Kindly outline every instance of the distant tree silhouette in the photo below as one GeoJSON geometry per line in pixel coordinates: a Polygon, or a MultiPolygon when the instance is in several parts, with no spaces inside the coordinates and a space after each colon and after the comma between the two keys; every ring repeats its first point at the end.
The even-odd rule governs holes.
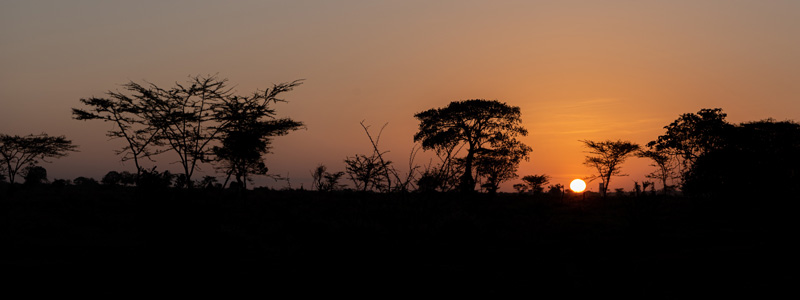
{"type": "Polygon", "coordinates": [[[673,163],[673,157],[663,148],[659,150],[657,147],[650,147],[650,149],[637,151],[635,155],[638,157],[645,158],[652,160],[651,166],[656,167],[656,170],[646,175],[647,178],[659,180],[662,184],[663,188],[662,192],[666,195],[673,187],[667,183],[671,179],[679,178],[675,171],[676,168],[673,163]]]}
{"type": "Polygon", "coordinates": [[[44,167],[32,165],[26,167],[23,171],[24,179],[24,185],[39,185],[48,182],[47,177],[47,171],[44,167]]]}
{"type": "Polygon", "coordinates": [[[634,181],[634,191],[632,192],[633,196],[637,196],[641,195],[642,190],[642,186],[636,181],[634,181]]]}
{"type": "Polygon", "coordinates": [[[91,187],[99,185],[99,183],[94,179],[81,176],[76,178],[73,181],[74,185],[78,186],[87,187],[91,187]]]}
{"type": "Polygon", "coordinates": [[[327,172],[327,167],[321,164],[312,171],[312,175],[313,183],[314,187],[319,191],[333,191],[342,188],[343,186],[339,184],[339,181],[345,173],[340,171],[333,173],[327,172]]]}
{"type": "Polygon", "coordinates": [[[415,141],[421,142],[422,148],[435,150],[438,154],[447,153],[452,154],[454,149],[460,145],[466,148],[467,153],[463,160],[463,173],[460,177],[459,188],[462,192],[471,192],[475,190],[476,179],[473,175],[473,170],[477,156],[508,144],[518,143],[516,136],[527,136],[527,130],[521,126],[520,108],[502,103],[496,100],[489,100],[473,99],[475,100],[453,101],[446,107],[427,110],[416,114],[415,117],[420,121],[419,130],[414,137],[415,141]]]}
{"type": "MultiPolygon", "coordinates": [[[[173,184],[176,187],[181,188],[185,188],[194,187],[195,183],[193,180],[189,179],[188,178],[185,174],[175,174],[173,184]]],[[[245,186],[238,186],[242,188],[245,186]]]]}
{"type": "Polygon", "coordinates": [[[650,188],[651,192],[651,194],[655,195],[655,186],[654,182],[650,181],[643,181],[642,184],[642,191],[646,193],[648,188],[650,188]]]}
{"type": "Polygon", "coordinates": [[[247,97],[240,96],[226,95],[216,109],[216,119],[221,125],[221,145],[213,147],[213,151],[228,177],[234,176],[239,185],[246,189],[250,174],[264,175],[268,172],[263,156],[269,152],[272,137],[286,135],[290,131],[296,130],[302,127],[303,123],[287,118],[276,119],[276,110],[271,105],[280,102],[287,102],[277,97],[282,93],[290,91],[295,87],[301,84],[301,80],[288,83],[275,84],[272,88],[265,91],[258,91],[247,97]]]}
{"type": "Polygon", "coordinates": [[[72,151],[76,151],[77,146],[73,145],[72,141],[68,140],[63,136],[51,136],[43,133],[38,135],[33,135],[21,136],[0,134],[0,157],[7,173],[10,183],[14,184],[17,173],[24,167],[35,165],[40,161],[47,162],[47,158],[59,158],[65,156],[72,151]]]}
{"type": "Polygon", "coordinates": [[[523,182],[527,187],[531,191],[535,193],[539,193],[543,192],[545,186],[550,180],[549,176],[543,174],[541,175],[527,175],[522,177],[523,182]]]}
{"type": "Polygon", "coordinates": [[[213,176],[207,176],[209,175],[205,176],[204,176],[201,182],[202,187],[207,189],[210,188],[216,188],[217,186],[222,187],[218,182],[217,178],[213,176]]]}
{"type": "Polygon", "coordinates": [[[136,177],[138,176],[127,171],[124,171],[120,173],[120,183],[123,185],[127,186],[131,186],[136,184],[136,177]]]}
{"type": "Polygon", "coordinates": [[[489,149],[480,151],[475,160],[476,170],[477,177],[482,177],[487,180],[482,186],[490,193],[495,193],[499,188],[500,183],[518,177],[516,173],[520,162],[528,159],[531,148],[515,140],[510,140],[493,149],[489,149]]]}
{"type": "Polygon", "coordinates": [[[163,152],[155,147],[162,145],[161,134],[167,124],[155,122],[148,118],[148,114],[145,110],[149,109],[144,103],[156,102],[165,93],[152,83],[142,85],[132,81],[121,86],[128,94],[118,91],[106,91],[107,98],[92,97],[79,99],[81,103],[89,108],[85,109],[72,108],[73,119],[80,120],[101,120],[113,123],[116,127],[107,132],[107,136],[114,138],[123,138],[127,144],[120,150],[116,151],[117,155],[122,155],[122,162],[132,159],[135,165],[137,178],[141,174],[142,168],[140,160],[146,158],[151,160],[153,155],[163,152]]]}
{"type": "Polygon", "coordinates": [[[176,176],[167,170],[160,172],[155,169],[158,167],[154,167],[150,169],[143,169],[140,175],[139,179],[137,183],[137,187],[150,190],[157,190],[167,188],[173,185],[173,183],[175,180],[176,176]]]}
{"type": "Polygon", "coordinates": [[[659,152],[664,152],[680,160],[680,165],[682,169],[680,172],[682,176],[690,169],[695,161],[701,156],[713,150],[721,148],[725,141],[726,130],[727,131],[734,126],[725,121],[727,115],[719,108],[712,109],[702,109],[694,114],[690,113],[684,114],[670,124],[664,127],[667,133],[658,137],[657,140],[649,142],[647,146],[659,152]]]}
{"type": "Polygon", "coordinates": [[[122,174],[116,171],[109,171],[109,172],[105,174],[101,180],[101,183],[104,185],[115,186],[120,184],[122,180],[122,174]]]}
{"type": "Polygon", "coordinates": [[[625,174],[621,174],[620,167],[627,157],[639,149],[639,145],[626,141],[613,141],[609,140],[598,142],[587,140],[582,140],[583,144],[590,150],[586,151],[591,155],[586,156],[584,164],[595,169],[597,173],[588,178],[590,181],[600,178],[604,187],[600,190],[601,194],[605,196],[612,176],[626,176],[625,174]]]}
{"type": "Polygon", "coordinates": [[[552,195],[561,195],[564,191],[564,186],[561,184],[556,184],[554,185],[549,185],[548,188],[548,193],[552,195]]]}
{"type": "Polygon", "coordinates": [[[191,76],[186,83],[176,83],[173,87],[163,88],[151,83],[140,84],[133,82],[123,85],[129,94],[118,92],[108,92],[109,98],[93,98],[80,100],[91,109],[72,109],[75,119],[84,120],[98,119],[116,123],[116,128],[108,132],[108,136],[125,138],[128,145],[118,152],[123,154],[123,160],[134,159],[139,176],[143,170],[140,164],[140,158],[150,158],[154,155],[168,151],[178,155],[187,188],[193,186],[192,176],[201,163],[212,162],[216,156],[228,173],[241,182],[246,180],[248,174],[264,173],[266,169],[261,158],[269,149],[269,140],[272,136],[281,135],[302,125],[289,119],[276,119],[270,104],[284,101],[276,97],[281,93],[289,91],[301,81],[274,85],[272,89],[254,92],[251,96],[237,96],[227,85],[227,79],[221,79],[213,75],[201,76],[191,76]],[[220,140],[222,145],[212,148],[220,140]]]}
{"type": "Polygon", "coordinates": [[[528,187],[526,184],[521,183],[517,183],[512,186],[518,193],[523,193],[527,191],[528,187]]]}
{"type": "Polygon", "coordinates": [[[51,184],[51,186],[62,188],[66,186],[73,185],[72,180],[66,179],[55,179],[51,184]]]}

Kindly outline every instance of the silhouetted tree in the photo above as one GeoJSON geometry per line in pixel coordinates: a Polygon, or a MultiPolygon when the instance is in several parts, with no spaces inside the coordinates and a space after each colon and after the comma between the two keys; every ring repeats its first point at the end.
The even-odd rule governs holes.
{"type": "Polygon", "coordinates": [[[496,148],[508,143],[516,143],[516,136],[526,136],[528,131],[521,126],[520,108],[508,105],[495,100],[476,100],[452,101],[447,107],[427,110],[416,114],[415,117],[420,121],[419,130],[414,136],[414,140],[422,143],[422,148],[435,150],[439,154],[455,149],[459,145],[465,145],[467,152],[463,160],[464,170],[459,183],[459,189],[463,192],[469,192],[474,191],[476,180],[473,176],[473,169],[476,156],[479,152],[496,148]]]}
{"type": "Polygon", "coordinates": [[[679,177],[675,173],[675,167],[672,162],[673,158],[667,153],[665,149],[658,150],[658,147],[651,147],[647,150],[639,150],[636,154],[637,157],[646,158],[653,160],[651,166],[656,167],[656,170],[646,175],[647,178],[659,180],[662,184],[663,188],[662,192],[666,195],[672,188],[672,186],[668,184],[668,180],[679,177]]]}
{"type": "Polygon", "coordinates": [[[119,92],[108,92],[109,98],[98,98],[80,99],[90,110],[73,109],[73,115],[80,120],[98,119],[113,122],[117,125],[107,135],[125,138],[128,144],[118,153],[123,153],[123,160],[133,159],[137,167],[137,175],[144,171],[140,165],[140,158],[168,151],[177,154],[188,188],[193,184],[192,175],[201,163],[212,162],[215,153],[226,169],[240,181],[246,180],[247,174],[260,173],[265,170],[261,156],[269,150],[269,137],[283,134],[303,124],[287,119],[276,119],[270,104],[283,101],[276,96],[299,85],[300,81],[276,85],[265,91],[256,91],[250,96],[237,96],[227,85],[227,79],[221,79],[211,75],[203,76],[191,76],[187,83],[177,83],[172,88],[162,88],[152,83],[140,84],[133,82],[123,85],[130,95],[119,92]],[[216,151],[212,151],[213,143],[222,140],[216,151]],[[165,150],[153,146],[166,146],[165,150]]]}
{"type": "Polygon", "coordinates": [[[122,180],[122,176],[119,172],[115,171],[109,171],[109,172],[105,174],[101,180],[102,185],[107,185],[114,186],[119,185],[122,180]]]}
{"type": "Polygon", "coordinates": [[[153,128],[162,128],[159,132],[158,137],[169,149],[179,157],[186,183],[191,187],[192,177],[199,164],[212,161],[211,143],[217,139],[227,124],[218,120],[216,113],[217,109],[222,106],[226,98],[236,97],[227,85],[227,79],[220,79],[215,76],[198,76],[193,77],[185,84],[176,83],[174,88],[164,89],[151,84],[149,90],[152,96],[141,99],[142,115],[153,128]]]}
{"type": "Polygon", "coordinates": [[[173,183],[176,177],[176,176],[167,170],[160,172],[155,169],[158,167],[154,167],[150,169],[143,169],[140,175],[139,179],[136,186],[145,189],[156,190],[170,187],[173,183]]]}
{"type": "Polygon", "coordinates": [[[136,177],[138,176],[127,171],[124,171],[120,173],[120,183],[126,186],[131,186],[135,184],[136,184],[136,177]]]}
{"type": "Polygon", "coordinates": [[[642,191],[646,193],[648,189],[649,187],[652,195],[655,195],[655,186],[654,182],[650,181],[643,181],[642,184],[642,191]]]}
{"type": "Polygon", "coordinates": [[[87,187],[91,187],[99,185],[99,183],[94,179],[81,176],[82,177],[78,177],[73,180],[74,185],[78,186],[87,187]]]}
{"type": "Polygon", "coordinates": [[[216,119],[221,125],[221,145],[213,147],[213,151],[228,177],[233,176],[240,185],[245,188],[250,174],[265,175],[268,170],[263,158],[265,154],[269,153],[272,137],[286,135],[290,131],[297,130],[304,124],[288,118],[277,119],[275,111],[271,105],[280,102],[287,102],[277,97],[282,93],[290,91],[295,87],[301,84],[301,80],[293,82],[277,84],[265,91],[258,91],[247,97],[230,95],[224,95],[222,102],[216,109],[216,119]]]}
{"type": "Polygon", "coordinates": [[[584,164],[594,168],[598,174],[589,177],[589,181],[600,178],[603,184],[603,187],[600,192],[605,196],[612,176],[627,176],[620,173],[620,166],[628,156],[639,150],[639,145],[626,141],[612,141],[610,140],[598,142],[587,140],[581,140],[589,150],[586,152],[591,155],[586,157],[584,164]]]}
{"type": "Polygon", "coordinates": [[[62,136],[50,136],[43,133],[38,135],[33,135],[21,136],[0,134],[0,157],[8,174],[9,182],[14,184],[17,173],[24,167],[34,165],[41,161],[47,162],[47,158],[59,158],[65,156],[71,151],[76,151],[77,146],[73,145],[71,141],[62,136]]]}
{"type": "Polygon", "coordinates": [[[487,180],[482,186],[490,193],[495,193],[499,188],[500,183],[517,177],[516,172],[521,161],[528,159],[531,148],[515,140],[511,140],[504,143],[498,147],[481,151],[476,156],[475,164],[476,166],[476,176],[483,177],[487,180]]]}
{"type": "Polygon", "coordinates": [[[557,184],[553,185],[549,185],[548,188],[548,193],[552,195],[560,195],[562,194],[564,190],[564,186],[561,184],[557,184]]]}
{"type": "Polygon", "coordinates": [[[357,190],[365,191],[372,190],[384,190],[387,188],[386,171],[387,165],[391,163],[391,161],[381,163],[376,155],[369,156],[361,154],[356,154],[355,156],[345,158],[346,168],[346,173],[354,184],[357,190]]]}
{"type": "Polygon", "coordinates": [[[47,171],[44,167],[31,165],[26,167],[23,171],[24,179],[24,185],[39,185],[48,182],[47,177],[47,171]]]}
{"type": "Polygon", "coordinates": [[[345,173],[340,171],[333,173],[327,172],[327,167],[320,164],[317,168],[312,171],[312,175],[313,183],[314,187],[319,191],[331,191],[339,189],[343,187],[338,182],[345,173]]]}
{"type": "Polygon", "coordinates": [[[51,184],[51,186],[62,188],[66,186],[73,185],[72,180],[66,179],[55,179],[51,184]]]}
{"type": "Polygon", "coordinates": [[[451,181],[445,180],[453,177],[446,177],[441,175],[445,172],[438,168],[429,168],[421,173],[419,177],[416,181],[417,187],[417,191],[422,192],[433,192],[438,190],[436,189],[441,189],[443,191],[449,191],[454,185],[447,183],[451,181]]]}
{"type": "Polygon", "coordinates": [[[734,127],[725,120],[727,115],[719,108],[712,109],[702,109],[695,114],[688,113],[682,115],[670,124],[664,127],[667,133],[658,137],[657,140],[649,142],[647,146],[652,148],[656,151],[662,151],[679,159],[682,168],[681,175],[685,177],[685,174],[699,157],[708,152],[723,147],[725,140],[726,131],[734,127]]]}
{"type": "Polygon", "coordinates": [[[535,193],[539,193],[543,192],[545,186],[550,180],[549,176],[543,174],[541,175],[527,175],[522,177],[523,183],[527,185],[528,189],[535,193]]]}
{"type": "Polygon", "coordinates": [[[217,186],[222,187],[218,182],[217,178],[216,177],[207,175],[208,176],[204,176],[201,182],[202,187],[207,189],[212,188],[216,188],[217,186]]]}
{"type": "Polygon", "coordinates": [[[141,173],[142,167],[139,159],[146,158],[151,159],[152,156],[163,151],[153,147],[162,145],[160,135],[166,124],[162,122],[154,122],[148,118],[149,113],[144,110],[150,109],[144,104],[158,101],[165,93],[151,82],[144,86],[132,81],[121,86],[128,94],[117,91],[106,91],[107,98],[92,97],[79,99],[89,109],[72,109],[73,118],[77,120],[101,120],[112,123],[116,126],[107,132],[107,136],[114,138],[123,138],[127,144],[120,150],[115,151],[118,155],[122,155],[122,161],[133,160],[135,165],[137,178],[141,173]]]}
{"type": "Polygon", "coordinates": [[[528,186],[525,184],[521,183],[517,183],[512,186],[518,193],[523,193],[527,191],[528,186]]]}

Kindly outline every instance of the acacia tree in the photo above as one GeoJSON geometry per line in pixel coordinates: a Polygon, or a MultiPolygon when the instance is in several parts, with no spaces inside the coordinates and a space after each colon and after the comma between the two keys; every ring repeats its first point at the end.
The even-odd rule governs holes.
{"type": "Polygon", "coordinates": [[[535,193],[540,193],[544,191],[544,186],[549,183],[550,177],[546,175],[542,174],[543,175],[527,175],[521,178],[528,189],[535,193]]]}
{"type": "Polygon", "coordinates": [[[483,151],[476,156],[476,174],[485,178],[486,182],[482,185],[490,193],[494,194],[499,188],[500,183],[517,177],[516,172],[520,163],[523,159],[527,160],[532,149],[518,141],[510,141],[495,149],[483,151]]]}
{"type": "Polygon", "coordinates": [[[519,143],[515,137],[527,135],[527,130],[521,126],[520,108],[494,100],[473,99],[473,100],[456,101],[452,102],[446,107],[427,110],[416,114],[415,117],[420,121],[419,130],[414,136],[414,140],[422,143],[422,148],[427,150],[431,149],[440,154],[451,151],[461,144],[465,147],[467,152],[463,160],[463,172],[460,177],[459,184],[459,190],[463,192],[473,192],[477,181],[473,175],[476,157],[482,153],[486,153],[509,143],[519,143]]]}
{"type": "Polygon", "coordinates": [[[128,93],[108,92],[109,98],[89,98],[80,100],[90,109],[73,109],[73,116],[80,121],[97,119],[112,122],[117,126],[107,134],[112,137],[124,138],[128,144],[118,153],[123,155],[123,160],[133,159],[136,165],[139,178],[145,170],[140,165],[141,158],[149,158],[155,154],[170,152],[176,153],[183,170],[180,182],[189,188],[192,184],[192,176],[201,163],[206,163],[218,158],[229,176],[234,175],[240,183],[247,180],[247,175],[255,173],[262,174],[267,171],[261,156],[269,151],[270,137],[285,134],[300,127],[302,123],[287,119],[277,119],[270,104],[285,101],[276,97],[280,94],[291,90],[302,82],[297,81],[275,85],[270,89],[255,92],[250,96],[237,96],[227,85],[227,79],[220,79],[213,75],[190,77],[186,83],[177,83],[172,88],[162,88],[152,83],[140,84],[133,82],[123,85],[128,93]],[[216,142],[222,143],[214,148],[216,142]]]}
{"type": "Polygon", "coordinates": [[[13,184],[19,171],[25,167],[35,165],[40,161],[49,162],[45,159],[52,158],[59,158],[65,156],[72,151],[76,151],[77,146],[73,145],[71,141],[62,136],[51,136],[44,133],[37,135],[32,135],[22,136],[0,134],[0,157],[3,161],[4,167],[8,175],[9,182],[13,184]]]}
{"type": "Polygon", "coordinates": [[[93,97],[79,99],[88,109],[72,109],[73,118],[77,120],[101,120],[113,123],[116,127],[107,132],[107,136],[114,138],[123,138],[127,144],[120,150],[115,151],[118,155],[122,155],[122,161],[133,160],[136,168],[136,180],[143,171],[140,160],[144,158],[150,159],[154,155],[160,153],[153,147],[162,145],[159,136],[163,127],[154,125],[146,116],[144,103],[152,102],[158,95],[158,87],[153,84],[144,86],[132,81],[122,86],[129,94],[117,91],[110,91],[106,93],[108,98],[93,97]]]}
{"type": "Polygon", "coordinates": [[[200,164],[212,161],[211,143],[217,139],[227,124],[217,119],[217,109],[223,105],[226,98],[234,96],[231,88],[227,87],[227,79],[221,79],[214,76],[191,76],[188,82],[184,84],[177,83],[171,89],[164,89],[151,84],[149,91],[152,96],[140,99],[140,103],[142,116],[152,128],[161,128],[157,137],[165,144],[167,149],[178,155],[183,171],[183,181],[187,187],[192,187],[192,176],[200,164]]]}
{"type": "Polygon", "coordinates": [[[587,156],[584,164],[594,168],[598,174],[590,176],[589,181],[600,178],[604,186],[600,191],[602,195],[606,195],[609,185],[612,176],[627,176],[621,173],[620,166],[625,160],[629,156],[641,148],[637,144],[626,141],[613,141],[609,140],[598,142],[587,140],[581,140],[589,150],[586,152],[593,156],[587,156]]]}
{"type": "Polygon", "coordinates": [[[650,165],[657,168],[656,170],[646,175],[647,178],[655,179],[661,181],[663,188],[663,193],[666,195],[672,187],[672,186],[668,184],[668,180],[676,177],[675,172],[675,167],[669,154],[664,150],[659,150],[651,148],[652,149],[644,150],[639,150],[636,154],[637,157],[650,159],[653,163],[650,165]]]}
{"type": "Polygon", "coordinates": [[[219,122],[221,145],[212,147],[213,152],[217,157],[217,161],[221,164],[220,168],[225,170],[227,176],[225,184],[233,175],[240,187],[245,188],[250,174],[265,175],[268,171],[263,156],[269,153],[272,137],[286,135],[290,131],[296,130],[302,127],[303,123],[287,118],[276,118],[276,112],[270,104],[287,101],[278,98],[279,94],[290,91],[295,87],[301,84],[300,80],[287,83],[275,84],[272,88],[264,91],[258,91],[247,97],[226,94],[222,101],[216,108],[216,121],[219,122]]]}

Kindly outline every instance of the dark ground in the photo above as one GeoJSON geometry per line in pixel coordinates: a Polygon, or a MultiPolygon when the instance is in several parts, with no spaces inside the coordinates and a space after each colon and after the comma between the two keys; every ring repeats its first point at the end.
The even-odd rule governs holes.
{"type": "Polygon", "coordinates": [[[796,219],[785,199],[697,199],[655,196],[607,198],[568,196],[564,198],[510,194],[489,195],[322,193],[303,191],[249,191],[245,194],[215,190],[142,192],[131,188],[40,187],[9,192],[6,185],[0,204],[0,262],[6,287],[34,294],[193,295],[245,295],[266,296],[288,293],[296,295],[385,297],[390,296],[476,296],[519,295],[527,298],[540,296],[566,298],[611,296],[615,298],[668,299],[739,297],[769,298],[797,293],[796,219]]]}

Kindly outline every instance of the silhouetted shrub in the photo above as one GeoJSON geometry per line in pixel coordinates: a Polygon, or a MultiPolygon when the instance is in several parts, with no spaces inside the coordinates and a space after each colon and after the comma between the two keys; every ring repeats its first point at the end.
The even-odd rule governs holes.
{"type": "Polygon", "coordinates": [[[50,184],[53,186],[57,188],[62,188],[67,186],[72,185],[72,180],[66,179],[56,179],[50,184]]]}
{"type": "Polygon", "coordinates": [[[175,176],[167,170],[163,172],[158,172],[154,166],[151,170],[144,169],[142,170],[139,179],[137,183],[137,187],[145,189],[161,189],[166,188],[172,186],[175,176]]]}
{"type": "Polygon", "coordinates": [[[119,185],[122,179],[122,177],[120,173],[115,171],[110,171],[101,179],[101,183],[105,185],[110,185],[112,186],[119,185]]]}
{"type": "Polygon", "coordinates": [[[47,182],[47,171],[44,167],[38,166],[30,166],[25,168],[23,172],[24,174],[24,185],[39,185],[47,182]]]}
{"type": "Polygon", "coordinates": [[[99,185],[99,184],[95,179],[91,178],[83,177],[82,176],[74,179],[73,182],[76,186],[89,187],[91,187],[99,185]]]}

